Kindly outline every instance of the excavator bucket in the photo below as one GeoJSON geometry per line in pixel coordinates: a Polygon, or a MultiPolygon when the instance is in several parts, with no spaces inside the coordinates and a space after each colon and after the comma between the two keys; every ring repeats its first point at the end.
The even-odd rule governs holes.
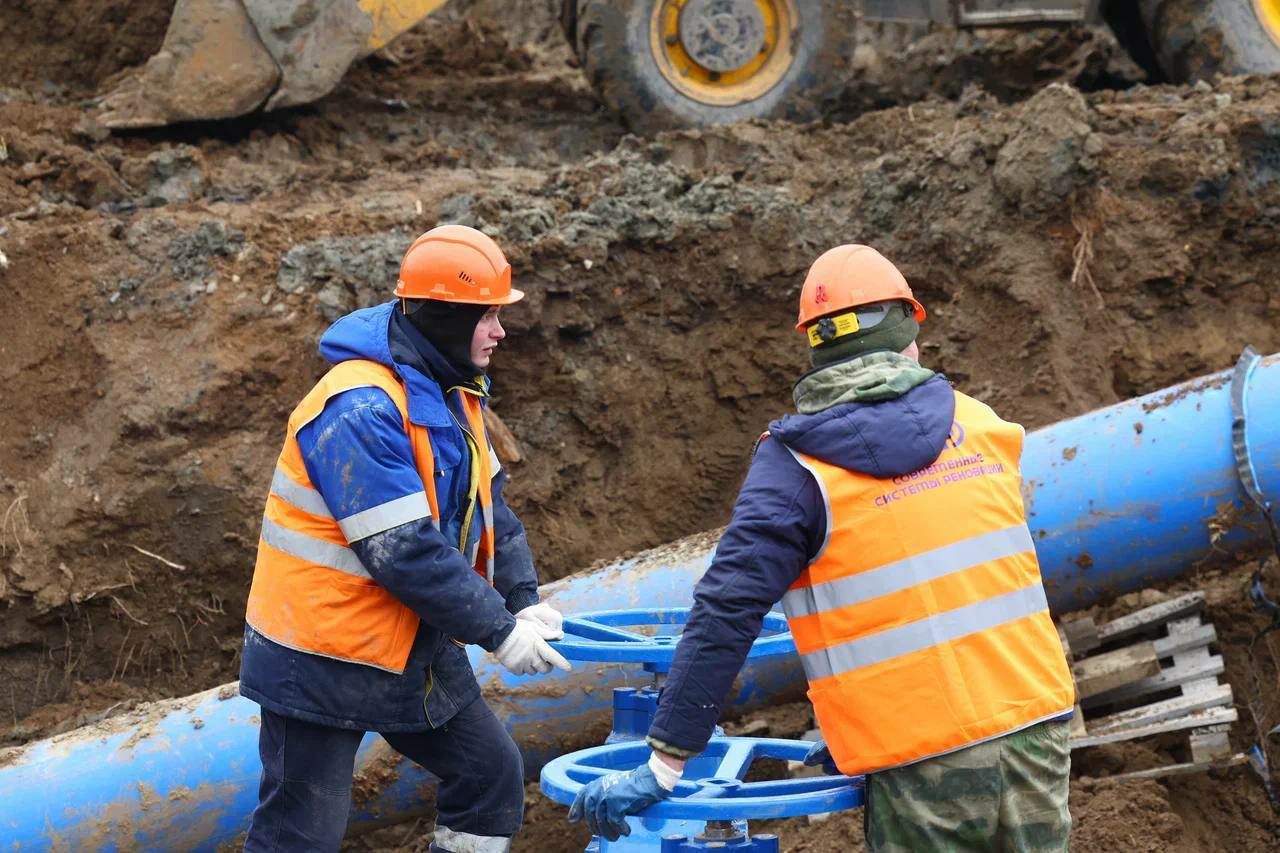
{"type": "Polygon", "coordinates": [[[109,128],[145,128],[185,121],[230,118],[262,108],[269,110],[306,103],[324,96],[335,87],[352,63],[380,48],[444,4],[445,0],[177,0],[162,47],[145,65],[129,73],[104,99],[98,119],[109,128]]]}

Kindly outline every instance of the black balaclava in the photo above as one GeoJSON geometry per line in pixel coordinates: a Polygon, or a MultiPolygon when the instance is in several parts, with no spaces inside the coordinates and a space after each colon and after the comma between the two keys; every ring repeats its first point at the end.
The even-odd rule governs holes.
{"type": "Polygon", "coordinates": [[[486,371],[472,363],[470,352],[473,336],[478,323],[491,306],[429,300],[406,300],[407,315],[412,325],[460,372],[469,375],[482,374],[486,371]]]}

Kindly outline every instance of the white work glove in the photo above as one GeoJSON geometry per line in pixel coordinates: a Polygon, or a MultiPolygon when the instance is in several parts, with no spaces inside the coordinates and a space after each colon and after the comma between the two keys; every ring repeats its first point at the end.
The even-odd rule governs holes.
{"type": "Polygon", "coordinates": [[[537,621],[517,619],[513,630],[494,653],[500,664],[513,673],[519,675],[545,674],[555,666],[567,672],[572,669],[570,663],[545,641],[556,637],[554,633],[537,621]]]}
{"type": "Polygon", "coordinates": [[[516,618],[537,623],[554,632],[554,636],[544,634],[545,639],[557,640],[564,639],[563,624],[564,618],[562,614],[546,603],[540,602],[522,609],[515,614],[516,618]]]}

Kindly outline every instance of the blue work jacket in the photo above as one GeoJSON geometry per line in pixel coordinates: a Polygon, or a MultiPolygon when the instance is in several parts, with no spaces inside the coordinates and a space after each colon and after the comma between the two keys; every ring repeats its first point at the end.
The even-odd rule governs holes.
{"type": "MultiPolygon", "coordinates": [[[[350,359],[371,360],[391,367],[406,387],[410,421],[428,429],[435,461],[435,482],[441,519],[438,531],[425,517],[350,544],[370,575],[422,620],[403,674],[287,648],[246,627],[240,693],[277,713],[325,725],[386,732],[419,731],[441,726],[481,692],[464,649],[450,638],[458,638],[492,651],[514,630],[514,613],[538,601],[536,572],[523,527],[502,497],[505,470],[492,479],[495,555],[493,588],[479,582],[459,545],[469,494],[471,456],[461,425],[466,422],[457,387],[466,384],[487,395],[488,378],[461,375],[397,310],[395,301],[354,312],[336,321],[320,340],[320,352],[331,365],[350,359]]],[[[424,490],[410,442],[395,402],[382,390],[365,386],[330,397],[320,415],[299,430],[297,439],[310,479],[336,519],[424,490]]],[[[470,524],[466,552],[475,545],[480,525],[470,524]]]]}

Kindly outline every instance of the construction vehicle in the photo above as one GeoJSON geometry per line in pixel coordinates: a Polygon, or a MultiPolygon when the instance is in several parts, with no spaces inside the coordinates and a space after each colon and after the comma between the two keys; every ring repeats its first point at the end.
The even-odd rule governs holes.
{"type": "MultiPolygon", "coordinates": [[[[1049,26],[1125,21],[1128,41],[1139,40],[1148,47],[1160,73],[1174,81],[1202,79],[1217,73],[1280,72],[1280,0],[562,0],[561,23],[587,76],[604,101],[636,131],[771,118],[816,119],[850,82],[858,21],[892,21],[963,28],[1049,26]]],[[[306,103],[324,96],[335,87],[352,62],[379,49],[443,4],[445,0],[177,0],[161,50],[106,97],[101,119],[110,128],[154,127],[180,121],[223,118],[306,103]]]]}
{"type": "Polygon", "coordinates": [[[1149,49],[1163,77],[1180,82],[1207,78],[1216,73],[1280,72],[1280,0],[861,0],[563,0],[561,23],[589,80],[609,107],[623,115],[632,129],[643,130],[773,118],[804,120],[819,118],[847,87],[852,74],[857,20],[968,28],[1058,26],[1123,22],[1129,40],[1149,49]]]}
{"type": "Polygon", "coordinates": [[[139,68],[130,73],[104,98],[98,119],[107,127],[121,129],[156,127],[184,121],[226,119],[260,110],[270,111],[312,102],[328,94],[340,81],[352,63],[380,49],[441,6],[447,0],[176,0],[161,49],[139,68]]]}

